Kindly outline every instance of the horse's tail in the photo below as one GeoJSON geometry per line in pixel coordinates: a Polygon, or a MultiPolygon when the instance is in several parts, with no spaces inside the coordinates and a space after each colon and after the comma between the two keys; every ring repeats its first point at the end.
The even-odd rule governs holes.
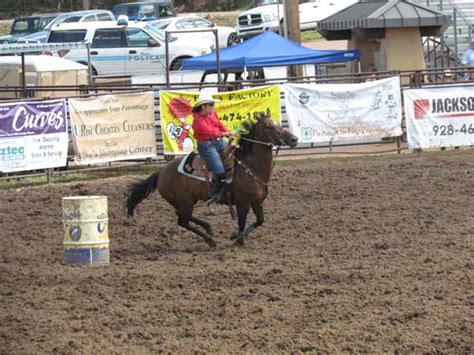
{"type": "Polygon", "coordinates": [[[150,176],[145,180],[140,181],[130,184],[127,190],[127,196],[128,196],[126,205],[127,213],[128,218],[133,217],[135,207],[143,200],[148,197],[151,193],[155,191],[160,170],[150,176]]]}

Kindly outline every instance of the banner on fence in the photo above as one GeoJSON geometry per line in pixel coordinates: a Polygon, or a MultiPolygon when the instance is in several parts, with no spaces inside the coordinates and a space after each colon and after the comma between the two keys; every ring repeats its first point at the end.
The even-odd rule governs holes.
{"type": "Polygon", "coordinates": [[[410,89],[404,91],[404,101],[407,131],[408,146],[412,149],[470,145],[474,145],[474,86],[463,86],[455,87],[451,86],[449,87],[410,89]]]}
{"type": "Polygon", "coordinates": [[[152,92],[132,94],[111,95],[89,98],[68,99],[76,163],[85,164],[100,163],[121,160],[149,158],[156,156],[156,142],[154,108],[154,97],[152,92]]]}
{"type": "MultiPolygon", "coordinates": [[[[191,127],[192,123],[192,106],[198,99],[200,93],[190,92],[160,91],[161,117],[161,125],[165,154],[183,154],[197,149],[197,144],[195,141],[191,127]]],[[[280,93],[278,86],[270,86],[213,94],[213,98],[221,100],[215,107],[219,117],[224,125],[231,130],[236,130],[243,121],[253,118],[254,113],[258,112],[262,112],[270,113],[273,120],[279,123],[281,122],[280,93]]]]}
{"type": "Polygon", "coordinates": [[[68,139],[66,105],[65,100],[49,100],[51,101],[24,102],[0,104],[0,171],[7,172],[31,170],[60,167],[67,165],[67,155],[68,139]]]}
{"type": "Polygon", "coordinates": [[[299,139],[303,143],[313,143],[331,141],[350,141],[397,136],[402,135],[401,122],[401,105],[400,82],[398,77],[385,79],[356,84],[285,84],[286,108],[290,129],[299,139]]]}

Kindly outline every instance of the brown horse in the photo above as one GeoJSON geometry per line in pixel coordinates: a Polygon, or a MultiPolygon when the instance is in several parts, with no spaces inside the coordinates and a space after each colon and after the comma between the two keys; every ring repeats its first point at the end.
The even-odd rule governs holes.
{"type": "MultiPolygon", "coordinates": [[[[264,215],[262,205],[268,193],[268,186],[273,166],[273,157],[272,148],[288,145],[295,148],[298,140],[295,136],[272,121],[267,114],[261,113],[254,116],[257,122],[247,124],[247,133],[242,135],[240,139],[240,146],[235,152],[234,176],[231,183],[225,185],[222,202],[236,206],[238,219],[238,233],[234,233],[232,237],[238,245],[245,245],[245,236],[264,223],[264,215]],[[256,222],[246,228],[246,218],[251,207],[256,216],[256,222]]],[[[206,201],[209,187],[209,183],[196,180],[187,176],[180,174],[177,169],[181,159],[175,159],[146,179],[132,184],[128,187],[127,212],[129,217],[133,216],[135,207],[144,199],[157,188],[164,199],[174,207],[178,216],[178,224],[202,237],[209,246],[214,248],[216,244],[212,237],[213,233],[210,224],[202,220],[192,216],[194,205],[199,201],[206,201]],[[203,228],[202,230],[190,224],[191,222],[203,228]]]]}

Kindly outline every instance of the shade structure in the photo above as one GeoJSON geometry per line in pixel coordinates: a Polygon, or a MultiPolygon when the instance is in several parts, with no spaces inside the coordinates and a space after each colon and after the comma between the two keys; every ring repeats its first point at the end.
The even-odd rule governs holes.
{"type": "MultiPolygon", "coordinates": [[[[271,31],[267,31],[259,35],[237,45],[223,49],[219,54],[220,58],[220,69],[230,69],[264,67],[306,64],[330,63],[337,62],[358,61],[360,57],[359,50],[314,50],[303,46],[291,40],[285,38],[271,31]]],[[[201,56],[182,60],[182,70],[217,70],[216,52],[201,56]]]]}

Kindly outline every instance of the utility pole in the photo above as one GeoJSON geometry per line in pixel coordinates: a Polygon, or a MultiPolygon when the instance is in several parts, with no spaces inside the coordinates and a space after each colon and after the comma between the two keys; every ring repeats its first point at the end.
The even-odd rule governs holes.
{"type": "MultiPolygon", "coordinates": [[[[285,37],[298,43],[301,43],[300,25],[299,10],[299,0],[283,0],[284,7],[285,37]]],[[[291,77],[299,76],[303,76],[303,69],[301,65],[293,65],[288,68],[288,76],[291,77]]]]}
{"type": "Polygon", "coordinates": [[[90,1],[88,0],[84,0],[82,1],[83,3],[83,9],[85,10],[89,10],[90,1]]]}

